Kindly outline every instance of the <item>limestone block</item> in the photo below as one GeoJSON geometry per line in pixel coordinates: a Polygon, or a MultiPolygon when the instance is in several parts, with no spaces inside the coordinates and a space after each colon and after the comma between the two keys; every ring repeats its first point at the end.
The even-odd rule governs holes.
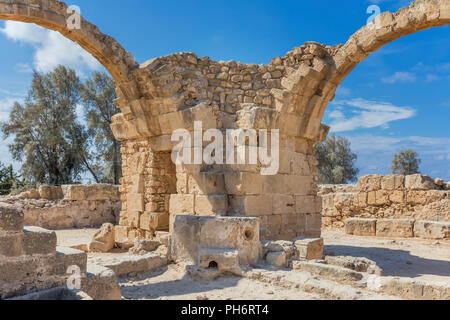
{"type": "Polygon", "coordinates": [[[121,295],[120,287],[117,280],[117,277],[113,270],[97,264],[91,263],[87,263],[87,272],[86,277],[82,278],[81,285],[81,289],[89,295],[92,299],[97,300],[121,300],[122,296],[121,295]]]}
{"type": "Polygon", "coordinates": [[[169,207],[170,213],[171,215],[186,214],[194,214],[194,195],[188,194],[172,194],[170,197],[169,207]]]}
{"type": "Polygon", "coordinates": [[[40,186],[39,189],[39,194],[41,199],[54,200],[55,200],[63,198],[63,193],[61,187],[51,186],[40,186]]]}
{"type": "Polygon", "coordinates": [[[281,231],[282,219],[281,215],[268,215],[267,218],[267,226],[269,234],[267,238],[275,238],[280,232],[281,231]]]}
{"type": "Polygon", "coordinates": [[[309,163],[307,159],[304,154],[296,152],[292,154],[292,159],[291,163],[292,167],[292,174],[297,175],[306,176],[311,174],[311,171],[309,163]]]}
{"type": "Polygon", "coordinates": [[[237,124],[239,128],[246,129],[265,129],[278,128],[278,122],[279,112],[271,108],[258,107],[253,104],[249,104],[244,106],[241,110],[237,112],[237,124]]]}
{"type": "Polygon", "coordinates": [[[1,256],[10,257],[15,257],[23,255],[22,239],[23,235],[20,233],[7,233],[3,234],[0,234],[0,258],[1,256]]]}
{"type": "Polygon", "coordinates": [[[389,192],[385,190],[379,190],[375,191],[375,202],[377,206],[382,206],[389,205],[390,201],[389,200],[389,192]]]}
{"type": "Polygon", "coordinates": [[[140,228],[140,218],[142,214],[140,211],[130,211],[128,212],[127,213],[127,223],[129,227],[134,228],[140,228]]]}
{"type": "Polygon", "coordinates": [[[305,217],[305,226],[304,235],[309,236],[316,237],[320,237],[321,235],[322,216],[321,213],[314,213],[312,214],[306,214],[305,217]]]}
{"type": "Polygon", "coordinates": [[[175,219],[172,233],[170,249],[170,256],[177,262],[181,262],[197,264],[201,250],[206,249],[232,249],[238,251],[239,263],[241,266],[248,265],[255,265],[261,255],[261,246],[259,236],[259,232],[260,224],[258,218],[226,217],[214,217],[178,215],[175,219]]]}
{"type": "Polygon", "coordinates": [[[139,227],[142,229],[149,231],[160,230],[167,230],[169,227],[169,214],[165,212],[144,212],[140,217],[139,227]]]}
{"type": "Polygon", "coordinates": [[[295,204],[295,198],[294,196],[278,194],[274,194],[273,197],[273,208],[272,213],[277,214],[294,214],[296,209],[295,204]]]}
{"type": "Polygon", "coordinates": [[[79,201],[86,200],[87,197],[86,194],[87,189],[82,186],[84,185],[63,185],[62,188],[64,199],[72,201],[79,201]]]}
{"type": "Polygon", "coordinates": [[[299,237],[301,238],[294,239],[294,243],[297,250],[298,256],[299,258],[308,260],[321,259],[323,258],[323,251],[324,245],[323,238],[319,238],[299,237]]]}
{"type": "Polygon", "coordinates": [[[450,222],[426,221],[416,221],[414,225],[414,236],[417,237],[427,239],[450,239],[450,222]]]}
{"type": "Polygon", "coordinates": [[[284,251],[281,251],[277,252],[270,252],[267,254],[265,260],[266,258],[267,263],[276,267],[286,267],[287,265],[287,257],[285,252],[284,251]]]}
{"type": "Polygon", "coordinates": [[[263,188],[263,181],[264,177],[259,174],[250,173],[244,172],[228,172],[224,174],[226,193],[234,195],[257,195],[262,194],[263,188]]]}
{"type": "Polygon", "coordinates": [[[414,236],[414,220],[406,219],[378,219],[376,225],[376,237],[399,237],[408,238],[414,236]]]}
{"type": "Polygon", "coordinates": [[[347,234],[359,236],[376,236],[376,228],[377,220],[375,219],[353,218],[350,218],[345,221],[345,231],[347,234]]]}
{"type": "Polygon", "coordinates": [[[220,271],[238,272],[241,270],[239,262],[239,254],[237,250],[231,249],[220,249],[202,248],[199,253],[198,266],[202,268],[209,269],[217,269],[220,271]]]}
{"type": "Polygon", "coordinates": [[[427,203],[428,199],[427,194],[428,196],[428,192],[426,191],[422,191],[409,190],[406,194],[406,200],[407,204],[416,205],[423,205],[427,203]]]}
{"type": "Polygon", "coordinates": [[[201,172],[199,173],[190,173],[188,183],[189,190],[188,188],[190,194],[222,194],[226,193],[225,190],[224,173],[206,172],[201,172]]]}
{"type": "Polygon", "coordinates": [[[339,192],[334,194],[334,199],[333,201],[336,208],[341,210],[352,206],[354,202],[354,198],[355,194],[354,193],[342,192],[344,193],[339,192]]]}
{"type": "Polygon", "coordinates": [[[0,203],[0,232],[22,232],[24,225],[24,214],[22,210],[11,205],[0,203]]]}
{"type": "Polygon", "coordinates": [[[154,251],[162,244],[158,241],[154,240],[143,240],[136,238],[134,241],[134,245],[129,251],[130,254],[143,255],[148,254],[146,253],[154,251]]]}
{"type": "Polygon", "coordinates": [[[436,186],[433,179],[428,176],[423,175],[419,174],[414,174],[416,175],[409,175],[405,177],[405,187],[410,190],[432,190],[436,189],[436,186]]]}
{"type": "Polygon", "coordinates": [[[404,191],[396,190],[389,195],[389,200],[393,203],[400,204],[404,204],[405,202],[405,195],[404,191]]]}
{"type": "Polygon", "coordinates": [[[358,192],[355,196],[354,200],[355,205],[360,208],[364,208],[367,206],[368,202],[368,194],[365,192],[358,192]]]}
{"type": "Polygon", "coordinates": [[[247,216],[256,216],[267,215],[272,214],[272,206],[273,204],[272,195],[258,195],[252,196],[252,195],[241,197],[243,201],[244,205],[244,210],[243,214],[247,216]]]}
{"type": "Polygon", "coordinates": [[[144,175],[140,174],[136,175],[134,175],[131,179],[132,186],[131,191],[132,193],[141,194],[139,193],[144,193],[144,175]]]}
{"type": "Polygon", "coordinates": [[[444,186],[445,182],[443,179],[437,178],[436,178],[434,182],[435,182],[436,185],[440,187],[444,186]]]}
{"type": "Polygon", "coordinates": [[[25,294],[31,291],[37,291],[64,285],[66,285],[69,275],[67,272],[69,266],[79,266],[82,275],[85,275],[87,258],[86,253],[69,248],[57,247],[57,253],[54,255],[47,255],[25,256],[8,260],[4,259],[0,259],[0,297],[2,299],[25,294]]]}
{"type": "Polygon", "coordinates": [[[127,211],[142,212],[145,210],[144,199],[144,194],[127,193],[127,211]]]}
{"type": "MultiPolygon", "coordinates": [[[[295,212],[298,213],[302,214],[307,213],[312,213],[316,212],[316,203],[317,201],[321,201],[321,199],[314,196],[305,196],[301,195],[303,196],[295,196],[295,212]]],[[[334,199],[333,195],[329,195],[331,196],[325,197],[326,208],[330,208],[328,207],[334,207],[334,199]]]]}
{"type": "Polygon", "coordinates": [[[296,248],[292,242],[290,241],[279,240],[275,241],[270,241],[264,240],[262,241],[261,241],[263,253],[264,256],[268,254],[270,252],[279,252],[281,251],[286,253],[286,257],[289,258],[293,256],[296,252],[296,248]]]}
{"type": "MultiPolygon", "coordinates": [[[[113,270],[117,277],[123,277],[131,273],[137,273],[148,272],[154,270],[163,266],[167,264],[167,258],[158,254],[157,252],[151,252],[144,255],[123,255],[120,257],[103,257],[99,258],[98,264],[113,270]]],[[[95,263],[97,262],[95,258],[89,261],[95,263]]]]}
{"type": "Polygon", "coordinates": [[[195,195],[195,214],[204,216],[213,215],[225,215],[227,211],[228,201],[226,195],[195,195]]]}
{"type": "Polygon", "coordinates": [[[133,244],[128,238],[129,227],[127,226],[115,226],[115,242],[119,247],[124,248],[128,248],[132,246],[133,244]]]}
{"type": "Polygon", "coordinates": [[[56,254],[57,238],[56,233],[53,231],[46,230],[42,228],[31,226],[25,226],[23,236],[22,243],[23,251],[25,255],[56,254]]]}
{"type": "Polygon", "coordinates": [[[107,184],[94,184],[92,185],[63,185],[61,188],[62,196],[65,200],[76,201],[90,200],[91,201],[103,201],[107,200],[114,201],[120,201],[120,197],[119,186],[107,184]]]}
{"type": "Polygon", "coordinates": [[[34,189],[33,189],[29,191],[28,192],[28,199],[34,199],[36,200],[40,198],[40,195],[38,190],[34,189]]]}
{"type": "Polygon", "coordinates": [[[376,191],[371,191],[367,193],[367,204],[370,206],[375,206],[377,205],[376,198],[376,191]]]}
{"type": "Polygon", "coordinates": [[[94,235],[89,245],[89,252],[108,252],[114,248],[115,242],[115,226],[109,223],[107,223],[102,225],[102,226],[94,235]]]}
{"type": "Polygon", "coordinates": [[[383,177],[382,175],[368,175],[360,178],[358,182],[357,186],[360,191],[366,191],[364,192],[372,191],[376,191],[381,189],[381,181],[383,177]]]}
{"type": "Polygon", "coordinates": [[[363,274],[349,269],[333,265],[331,265],[309,261],[293,261],[292,266],[293,269],[310,273],[318,276],[322,278],[328,279],[342,283],[353,284],[363,278],[363,274]]]}

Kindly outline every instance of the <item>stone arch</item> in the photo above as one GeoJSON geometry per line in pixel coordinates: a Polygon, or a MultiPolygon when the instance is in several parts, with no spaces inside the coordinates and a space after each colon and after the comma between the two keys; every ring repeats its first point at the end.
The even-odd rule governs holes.
{"type": "Polygon", "coordinates": [[[127,82],[130,70],[136,66],[133,56],[128,52],[113,38],[104,34],[94,25],[88,22],[81,17],[81,29],[70,29],[67,25],[67,21],[72,14],[65,3],[53,0],[16,0],[12,1],[0,2],[0,19],[17,21],[35,24],[60,33],[67,38],[77,43],[96,58],[108,71],[118,84],[127,82]]]}
{"type": "Polygon", "coordinates": [[[77,43],[101,63],[107,70],[113,78],[116,85],[116,90],[119,98],[115,101],[116,105],[122,112],[114,117],[112,127],[118,127],[118,130],[113,130],[117,139],[122,140],[131,137],[140,137],[138,122],[139,117],[134,114],[130,106],[135,100],[141,97],[131,73],[135,69],[139,67],[131,53],[127,52],[116,40],[109,36],[102,33],[99,28],[80,17],[81,23],[81,29],[72,29],[68,27],[67,20],[74,14],[64,2],[53,0],[12,0],[4,1],[0,0],[0,20],[9,20],[36,24],[45,28],[58,32],[67,38],[77,43]]]}
{"type": "Polygon", "coordinates": [[[371,23],[365,26],[352,35],[344,45],[340,45],[330,54],[329,61],[331,65],[330,71],[322,80],[320,96],[314,96],[308,100],[310,113],[308,116],[307,123],[302,124],[301,133],[305,137],[319,142],[327,136],[322,133],[327,132],[328,128],[321,124],[328,103],[332,100],[338,87],[357,65],[363,61],[372,53],[376,51],[385,45],[402,37],[433,27],[445,26],[450,24],[450,2],[447,0],[417,0],[408,7],[402,8],[397,13],[385,12],[380,15],[371,23]]]}

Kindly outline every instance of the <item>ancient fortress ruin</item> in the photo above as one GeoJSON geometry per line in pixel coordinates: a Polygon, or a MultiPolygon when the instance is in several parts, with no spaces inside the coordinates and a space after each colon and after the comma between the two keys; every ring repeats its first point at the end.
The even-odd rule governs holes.
{"type": "MultiPolygon", "coordinates": [[[[137,239],[153,239],[157,232],[170,230],[175,239],[172,248],[184,247],[172,254],[206,262],[213,256],[232,267],[240,263],[252,264],[259,240],[290,240],[300,237],[320,238],[322,223],[322,201],[318,194],[318,170],[313,145],[326,139],[329,128],[321,123],[327,105],[334,97],[337,88],[349,73],[372,53],[386,44],[399,38],[428,28],[448,25],[450,21],[450,2],[446,0],[418,0],[395,13],[385,12],[351,36],[345,44],[329,46],[314,42],[307,42],[289,52],[283,57],[276,57],[266,65],[247,64],[233,61],[216,61],[187,52],[152,59],[140,64],[112,38],[101,33],[98,28],[81,18],[81,28],[69,28],[67,22],[74,13],[62,2],[51,0],[0,0],[0,19],[33,23],[58,32],[77,43],[96,58],[109,72],[114,79],[118,98],[115,102],[121,112],[114,117],[111,127],[116,138],[122,142],[123,177],[120,188],[121,210],[118,224],[115,228],[115,242],[119,245],[129,246],[137,239]],[[171,141],[171,134],[178,129],[194,130],[196,120],[201,122],[203,131],[213,128],[223,131],[230,129],[258,129],[279,130],[280,140],[280,165],[277,175],[261,175],[264,164],[176,164],[170,159],[175,143],[171,141]],[[227,248],[215,249],[220,246],[212,230],[222,230],[227,248]],[[201,249],[193,241],[193,237],[200,237],[201,249]],[[228,224],[230,229],[220,229],[228,224]]],[[[304,243],[299,240],[298,248],[312,248],[321,242],[304,243]]],[[[276,253],[269,258],[279,263],[280,255],[276,253]]],[[[326,221],[332,224],[333,220],[326,216],[326,221]]],[[[18,223],[16,232],[22,230],[18,223]]],[[[272,251],[266,247],[265,254],[272,251]]]]}

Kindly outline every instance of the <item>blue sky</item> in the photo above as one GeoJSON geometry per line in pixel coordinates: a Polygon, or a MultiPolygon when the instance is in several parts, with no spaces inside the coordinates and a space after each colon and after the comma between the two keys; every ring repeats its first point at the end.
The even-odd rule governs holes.
{"type": "MultiPolygon", "coordinates": [[[[113,1],[99,0],[93,1],[81,0],[68,3],[80,6],[84,18],[100,27],[101,31],[114,37],[141,63],[151,58],[180,51],[192,51],[201,56],[208,56],[216,60],[234,60],[249,63],[268,63],[273,57],[285,55],[287,51],[308,41],[317,41],[331,45],[341,43],[365,24],[370,15],[366,12],[369,5],[376,4],[384,11],[393,11],[412,2],[408,0],[397,0],[291,1],[248,0],[198,1],[153,1],[145,0],[113,1]]],[[[394,153],[402,149],[411,148],[417,151],[422,159],[421,172],[450,181],[450,135],[449,131],[450,109],[450,26],[423,31],[393,42],[372,55],[355,69],[344,82],[328,108],[323,122],[331,126],[336,134],[348,137],[359,158],[357,163],[362,175],[372,173],[389,174],[390,162],[394,153]]],[[[26,93],[31,77],[30,70],[50,71],[56,64],[65,64],[76,69],[82,79],[95,70],[104,70],[89,54],[57,34],[34,26],[0,21],[0,121],[6,120],[13,101],[22,99],[26,93]]],[[[4,141],[0,146],[0,162],[12,163],[6,146],[9,141],[4,141]]]]}

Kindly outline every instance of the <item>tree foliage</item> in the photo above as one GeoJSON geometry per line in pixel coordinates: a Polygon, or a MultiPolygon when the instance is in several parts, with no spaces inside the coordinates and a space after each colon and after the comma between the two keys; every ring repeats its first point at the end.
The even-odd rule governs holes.
{"type": "Polygon", "coordinates": [[[349,140],[343,137],[337,137],[334,135],[330,135],[324,142],[316,144],[315,151],[319,164],[319,184],[343,184],[357,181],[357,177],[359,170],[354,166],[357,159],[357,154],[352,153],[349,140]]]}
{"type": "Polygon", "coordinates": [[[5,137],[14,136],[14,142],[8,146],[14,160],[22,162],[22,176],[26,181],[46,183],[57,185],[67,183],[71,183],[79,179],[81,174],[85,169],[83,162],[83,153],[79,150],[85,150],[88,137],[86,130],[77,122],[76,111],[76,106],[79,101],[79,97],[81,85],[75,71],[59,66],[52,72],[45,74],[34,72],[31,86],[28,92],[28,96],[23,104],[16,102],[10,114],[9,122],[2,124],[2,130],[5,137]]]}
{"type": "Polygon", "coordinates": [[[394,155],[391,168],[393,174],[409,175],[416,174],[420,173],[419,168],[421,161],[416,152],[410,149],[406,150],[403,150],[398,153],[394,155]]]}
{"type": "Polygon", "coordinates": [[[10,114],[9,122],[0,125],[5,138],[14,137],[13,143],[8,146],[14,160],[22,162],[21,173],[25,183],[42,183],[56,185],[78,182],[81,178],[83,173],[89,171],[97,183],[101,182],[118,184],[121,173],[120,143],[116,141],[110,128],[112,116],[118,112],[114,105],[114,101],[116,97],[114,82],[109,76],[103,73],[96,73],[82,85],[74,70],[59,65],[54,71],[47,74],[34,72],[31,86],[24,103],[15,103],[10,114]],[[85,118],[87,126],[80,122],[77,115],[77,107],[84,103],[85,118]]]}
{"type": "Polygon", "coordinates": [[[111,183],[118,184],[121,176],[121,165],[120,142],[115,139],[111,130],[110,125],[112,122],[112,117],[120,111],[113,105],[116,97],[114,81],[106,73],[99,73],[97,72],[93,74],[92,79],[88,79],[81,88],[81,97],[84,105],[89,135],[92,137],[94,145],[92,158],[94,161],[92,166],[96,173],[94,176],[97,182],[111,183]]]}
{"type": "Polygon", "coordinates": [[[7,167],[0,163],[0,195],[6,195],[10,194],[12,189],[16,188],[22,184],[22,183],[19,176],[14,172],[12,165],[11,165],[7,167]]]}

